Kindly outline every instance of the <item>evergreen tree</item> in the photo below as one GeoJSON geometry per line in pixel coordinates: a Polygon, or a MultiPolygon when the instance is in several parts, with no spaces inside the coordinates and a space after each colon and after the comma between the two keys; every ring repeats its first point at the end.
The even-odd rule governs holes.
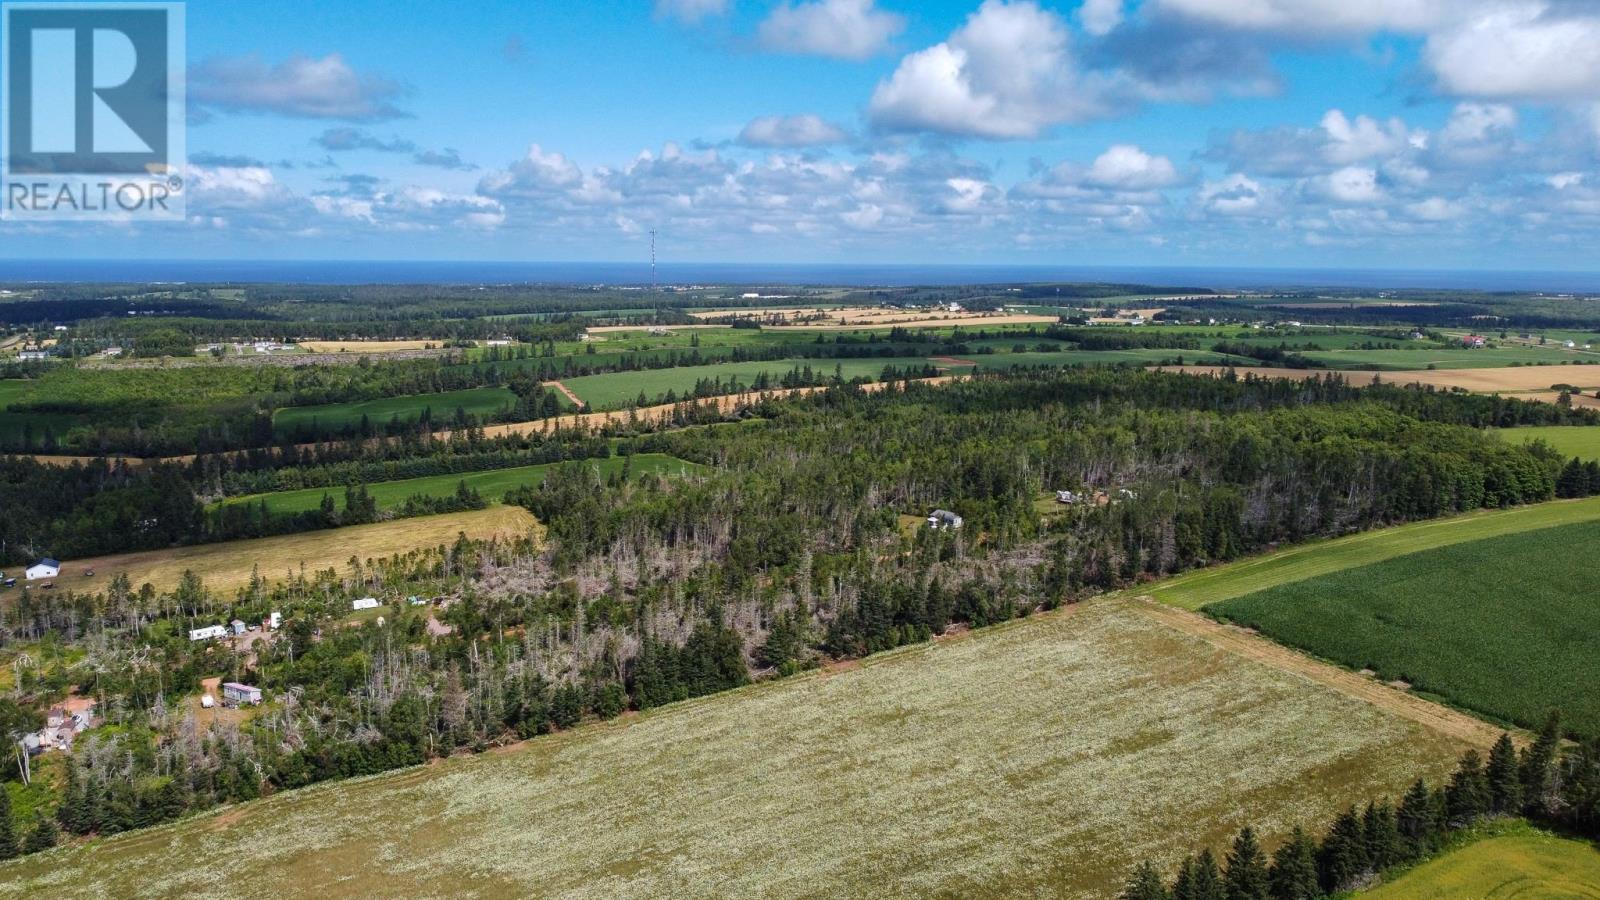
{"type": "Polygon", "coordinates": [[[1325,891],[1330,892],[1353,889],[1368,873],[1370,868],[1362,822],[1355,808],[1351,807],[1338,817],[1323,843],[1319,853],[1318,866],[1322,886],[1325,891]]]}
{"type": "Polygon", "coordinates": [[[1288,840],[1274,855],[1269,877],[1272,896],[1277,900],[1319,900],[1323,895],[1319,882],[1316,855],[1317,850],[1314,841],[1297,825],[1288,840]]]}
{"type": "Polygon", "coordinates": [[[1208,847],[1200,853],[1194,868],[1193,891],[1193,900],[1228,900],[1227,889],[1215,857],[1208,847]]]}
{"type": "Polygon", "coordinates": [[[1393,806],[1386,801],[1369,803],[1363,817],[1363,828],[1369,860],[1372,868],[1380,871],[1403,860],[1406,855],[1398,827],[1396,813],[1393,806]]]}
{"type": "Polygon", "coordinates": [[[1196,859],[1191,856],[1184,859],[1176,876],[1171,893],[1172,900],[1197,900],[1195,880],[1196,859]]]}
{"type": "Polygon", "coordinates": [[[12,809],[10,794],[4,783],[0,781],[0,860],[13,858],[17,855],[19,848],[15,822],[12,809]]]}
{"type": "Polygon", "coordinates": [[[1537,739],[1522,756],[1520,768],[1522,787],[1522,798],[1526,810],[1533,815],[1547,815],[1553,811],[1556,790],[1555,765],[1561,739],[1561,719],[1559,711],[1551,710],[1537,739]]]}
{"type": "Polygon", "coordinates": [[[1489,807],[1489,786],[1482,767],[1481,758],[1476,750],[1468,750],[1464,755],[1446,791],[1446,802],[1448,822],[1453,827],[1463,827],[1470,824],[1487,812],[1489,807]]]}
{"type": "Polygon", "coordinates": [[[1400,835],[1405,844],[1406,857],[1411,860],[1427,853],[1434,848],[1437,830],[1432,797],[1425,781],[1419,778],[1406,793],[1397,812],[1397,824],[1400,835]]]}
{"type": "Polygon", "coordinates": [[[1516,750],[1508,734],[1502,734],[1490,752],[1486,773],[1489,790],[1489,807],[1491,812],[1498,815],[1516,815],[1522,810],[1522,784],[1516,750]]]}
{"type": "Polygon", "coordinates": [[[1160,875],[1151,862],[1145,860],[1137,868],[1120,896],[1120,900],[1171,900],[1167,891],[1160,875]]]}
{"type": "Polygon", "coordinates": [[[58,841],[58,829],[56,824],[49,816],[40,815],[28,835],[26,843],[26,852],[35,853],[55,847],[58,841]]]}
{"type": "Polygon", "coordinates": [[[1246,826],[1239,833],[1226,857],[1226,895],[1229,900],[1269,900],[1270,896],[1267,859],[1260,847],[1252,828],[1246,826]]]}

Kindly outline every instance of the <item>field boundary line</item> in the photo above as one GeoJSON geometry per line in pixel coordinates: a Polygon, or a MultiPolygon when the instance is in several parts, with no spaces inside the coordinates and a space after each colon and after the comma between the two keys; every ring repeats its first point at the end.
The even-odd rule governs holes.
{"type": "Polygon", "coordinates": [[[1130,604],[1149,618],[1202,640],[1223,651],[1235,654],[1286,673],[1300,676],[1439,732],[1482,748],[1488,748],[1506,731],[1517,732],[1494,725],[1463,712],[1403,691],[1376,680],[1320,660],[1237,626],[1222,623],[1196,612],[1164,604],[1148,596],[1141,596],[1130,604]]]}

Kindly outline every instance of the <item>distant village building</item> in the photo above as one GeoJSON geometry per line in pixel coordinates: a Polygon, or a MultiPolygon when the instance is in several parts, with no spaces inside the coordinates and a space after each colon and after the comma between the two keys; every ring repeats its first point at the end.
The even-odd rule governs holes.
{"type": "Polygon", "coordinates": [[[58,577],[60,571],[60,564],[57,560],[50,558],[44,558],[28,567],[25,572],[25,580],[33,580],[58,577]]]}
{"type": "Polygon", "coordinates": [[[262,693],[259,688],[241,683],[229,682],[222,684],[223,704],[234,708],[243,705],[260,705],[262,701],[262,693]]]}
{"type": "Polygon", "coordinates": [[[929,527],[937,529],[960,529],[965,522],[960,515],[947,510],[939,509],[932,512],[927,519],[929,527]]]}
{"type": "Polygon", "coordinates": [[[1468,349],[1476,349],[1486,347],[1486,338],[1476,335],[1467,335],[1462,340],[1463,346],[1468,349]]]}
{"type": "Polygon", "coordinates": [[[47,360],[51,357],[48,352],[41,350],[26,350],[19,352],[18,357],[22,361],[40,361],[47,360]]]}
{"type": "Polygon", "coordinates": [[[190,630],[189,634],[189,638],[192,642],[217,639],[225,637],[228,633],[228,629],[224,626],[219,624],[190,630]]]}

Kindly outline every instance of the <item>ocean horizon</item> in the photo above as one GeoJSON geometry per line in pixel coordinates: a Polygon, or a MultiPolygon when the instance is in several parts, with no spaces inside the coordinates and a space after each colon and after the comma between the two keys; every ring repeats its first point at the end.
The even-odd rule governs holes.
{"type": "MultiPolygon", "coordinates": [[[[1600,292],[1600,271],[1170,267],[1110,266],[739,263],[665,263],[655,267],[659,285],[781,285],[902,286],[1056,282],[1101,282],[1169,288],[1254,289],[1282,288],[1423,289],[1577,293],[1600,292]]],[[[34,260],[0,259],[0,283],[109,283],[124,282],[354,284],[529,284],[642,286],[652,283],[649,263],[617,262],[518,262],[343,260],[34,260]]]]}

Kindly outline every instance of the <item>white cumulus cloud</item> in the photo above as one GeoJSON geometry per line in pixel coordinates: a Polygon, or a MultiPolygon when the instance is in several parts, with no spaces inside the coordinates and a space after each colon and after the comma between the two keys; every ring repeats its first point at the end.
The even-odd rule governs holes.
{"type": "Polygon", "coordinates": [[[759,27],[759,39],[765,48],[779,52],[805,54],[852,60],[863,60],[885,51],[893,38],[903,30],[906,22],[902,16],[877,9],[873,0],[811,0],[797,4],[783,3],[776,7],[759,27]]]}

